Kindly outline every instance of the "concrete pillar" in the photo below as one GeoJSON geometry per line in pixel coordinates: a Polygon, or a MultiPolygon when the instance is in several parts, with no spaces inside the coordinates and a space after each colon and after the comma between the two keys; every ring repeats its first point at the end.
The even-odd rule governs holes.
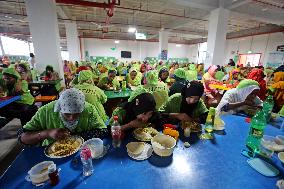
{"type": "Polygon", "coordinates": [[[209,18],[209,24],[207,44],[207,51],[205,63],[205,68],[207,68],[211,65],[222,65],[224,61],[225,51],[226,36],[227,30],[227,26],[229,14],[229,11],[221,7],[212,11],[211,12],[209,18]]]}
{"type": "Polygon", "coordinates": [[[67,47],[69,54],[69,60],[74,62],[76,61],[80,61],[80,46],[79,41],[77,28],[77,24],[75,23],[65,23],[66,33],[67,43],[67,47]]]}
{"type": "Polygon", "coordinates": [[[2,42],[1,35],[0,37],[0,48],[3,56],[4,54],[5,56],[5,53],[2,42]]]}
{"type": "Polygon", "coordinates": [[[167,60],[168,58],[168,32],[164,31],[160,31],[159,34],[159,58],[162,60],[167,60]]]}
{"type": "Polygon", "coordinates": [[[58,72],[60,76],[60,78],[64,78],[63,69],[63,65],[61,57],[59,32],[57,16],[55,0],[26,0],[25,3],[28,17],[29,25],[30,30],[34,47],[36,64],[37,69],[41,72],[44,71],[46,66],[49,65],[53,66],[54,70],[58,72]]]}

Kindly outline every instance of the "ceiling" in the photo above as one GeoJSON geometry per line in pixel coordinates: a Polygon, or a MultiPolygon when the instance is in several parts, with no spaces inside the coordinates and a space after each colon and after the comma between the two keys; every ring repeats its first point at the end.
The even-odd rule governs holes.
{"type": "MultiPolygon", "coordinates": [[[[269,33],[279,31],[284,31],[284,0],[120,0],[120,4],[114,8],[114,15],[109,18],[109,24],[106,24],[107,14],[105,9],[95,7],[57,3],[57,9],[61,42],[63,46],[66,46],[64,22],[68,22],[72,21],[77,23],[78,32],[80,37],[85,38],[99,38],[129,40],[135,40],[135,35],[127,32],[129,26],[135,26],[139,32],[147,34],[148,41],[158,41],[158,33],[161,29],[169,32],[169,42],[190,44],[202,40],[206,40],[208,29],[208,20],[211,11],[221,6],[230,10],[230,15],[228,23],[228,30],[227,38],[240,37],[248,35],[256,35],[262,33],[269,33]]],[[[31,41],[25,4],[24,0],[10,0],[6,1],[0,1],[0,34],[31,41]]],[[[93,2],[104,2],[104,0],[93,0],[93,2]]]]}

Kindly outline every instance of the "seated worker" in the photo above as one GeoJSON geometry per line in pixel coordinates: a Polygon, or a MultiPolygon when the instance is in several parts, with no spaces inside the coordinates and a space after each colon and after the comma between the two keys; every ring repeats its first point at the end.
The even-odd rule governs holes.
{"type": "Polygon", "coordinates": [[[4,92],[5,96],[15,96],[20,95],[21,99],[14,102],[2,108],[0,108],[0,116],[2,116],[8,118],[16,118],[20,119],[21,123],[22,126],[26,124],[32,117],[36,112],[37,108],[34,104],[34,99],[29,90],[28,89],[28,85],[27,81],[19,79],[21,77],[18,73],[14,68],[6,68],[5,70],[4,68],[2,78],[0,78],[1,88],[1,93],[3,94],[4,92]]]}
{"type": "Polygon", "coordinates": [[[198,76],[197,70],[195,64],[189,64],[188,69],[186,72],[186,78],[188,81],[197,80],[197,74],[198,76]]]}
{"type": "Polygon", "coordinates": [[[99,81],[98,86],[100,88],[104,90],[115,90],[120,88],[120,84],[118,80],[116,78],[116,70],[109,70],[107,76],[102,76],[99,81]]]}
{"type": "Polygon", "coordinates": [[[232,70],[222,78],[222,82],[223,81],[227,82],[225,83],[234,84],[235,82],[239,82],[239,73],[240,73],[238,69],[234,69],[232,70]]]}
{"type": "Polygon", "coordinates": [[[168,97],[168,92],[169,90],[166,84],[165,83],[158,80],[158,75],[157,71],[153,70],[146,72],[146,84],[143,85],[144,89],[145,89],[152,94],[153,94],[156,104],[156,109],[159,109],[164,102],[167,101],[168,97]]]}
{"type": "Polygon", "coordinates": [[[174,76],[175,81],[171,87],[170,86],[169,92],[169,96],[170,96],[176,93],[181,93],[182,88],[186,85],[187,81],[186,80],[186,74],[184,69],[183,68],[179,68],[175,70],[174,73],[173,78],[174,76]]]}
{"type": "Polygon", "coordinates": [[[87,102],[95,106],[97,110],[99,115],[103,120],[103,121],[107,121],[109,119],[108,118],[105,112],[103,105],[107,101],[107,97],[101,89],[94,85],[93,78],[93,73],[89,70],[85,70],[80,72],[78,77],[79,83],[73,87],[76,88],[83,92],[85,96],[86,102],[87,102]]]}
{"type": "Polygon", "coordinates": [[[193,81],[189,82],[182,88],[181,93],[177,93],[169,97],[168,101],[164,103],[160,109],[159,110],[162,114],[163,115],[172,119],[176,119],[180,121],[194,121],[200,123],[205,123],[207,118],[208,110],[205,105],[202,99],[201,98],[204,92],[203,84],[197,81],[193,81]]]}
{"type": "Polygon", "coordinates": [[[273,81],[274,83],[269,88],[273,93],[273,95],[275,103],[275,111],[279,111],[284,104],[284,71],[275,72],[273,75],[273,81]]]}
{"type": "Polygon", "coordinates": [[[169,79],[169,72],[167,68],[166,67],[162,67],[159,72],[159,76],[158,74],[159,78],[159,80],[165,83],[168,83],[169,81],[168,77],[169,79]]]}
{"type": "Polygon", "coordinates": [[[72,88],[64,91],[61,95],[57,101],[54,101],[40,108],[34,116],[18,133],[19,139],[23,144],[30,145],[42,144],[43,146],[51,143],[55,140],[61,139],[69,135],[80,135],[86,140],[90,138],[97,137],[101,138],[105,136],[108,132],[106,127],[103,121],[99,115],[95,107],[89,103],[85,101],[85,97],[83,93],[77,89],[72,88]]]}
{"type": "Polygon", "coordinates": [[[259,84],[260,90],[258,94],[257,95],[263,102],[266,98],[266,81],[263,79],[266,77],[263,70],[262,69],[254,68],[254,70],[253,68],[249,74],[248,73],[247,79],[251,79],[257,81],[259,84]]]}
{"type": "Polygon", "coordinates": [[[31,82],[33,80],[31,71],[29,69],[28,65],[25,64],[25,63],[21,63],[15,66],[16,71],[20,74],[21,78],[21,80],[26,80],[27,82],[31,82]]]}
{"type": "Polygon", "coordinates": [[[113,111],[111,120],[110,121],[110,126],[113,122],[113,116],[118,116],[118,120],[122,128],[122,131],[127,131],[127,130],[136,128],[145,127],[148,123],[152,123],[156,124],[157,118],[159,114],[156,111],[156,103],[154,98],[152,94],[148,93],[145,89],[141,88],[138,90],[133,91],[128,101],[129,102],[124,103],[119,106],[113,111]]]}
{"type": "Polygon", "coordinates": [[[260,90],[258,82],[255,81],[250,79],[245,79],[240,82],[237,87],[229,90],[225,93],[216,109],[218,114],[222,111],[226,111],[224,112],[230,111],[235,112],[247,110],[249,106],[250,107],[254,109],[256,109],[262,106],[262,102],[257,95],[258,94],[260,90]]]}
{"type": "Polygon", "coordinates": [[[53,67],[49,65],[47,65],[46,68],[46,70],[40,75],[45,77],[42,78],[46,81],[55,81],[55,85],[44,85],[41,90],[41,95],[44,96],[53,96],[53,95],[57,96],[61,87],[59,75],[58,73],[54,71],[53,67]]]}
{"type": "Polygon", "coordinates": [[[127,86],[129,87],[133,86],[137,86],[141,85],[142,73],[133,68],[132,67],[129,71],[129,72],[126,77],[127,86]]]}

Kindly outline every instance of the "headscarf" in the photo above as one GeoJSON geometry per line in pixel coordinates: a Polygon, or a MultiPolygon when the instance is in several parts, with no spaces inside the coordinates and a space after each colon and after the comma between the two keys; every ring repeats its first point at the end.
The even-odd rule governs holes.
{"type": "Polygon", "coordinates": [[[77,75],[78,74],[82,71],[84,70],[88,70],[88,67],[86,66],[79,66],[76,71],[77,75]]]}
{"type": "Polygon", "coordinates": [[[250,79],[257,81],[259,84],[262,80],[263,82],[263,80],[265,76],[263,70],[257,68],[253,68],[255,69],[252,69],[250,73],[248,74],[247,78],[250,79]]]}
{"type": "Polygon", "coordinates": [[[4,69],[2,74],[6,74],[11,76],[15,78],[17,81],[20,77],[21,79],[21,77],[17,71],[13,68],[6,68],[4,69]]]}
{"type": "Polygon", "coordinates": [[[189,64],[189,70],[197,71],[195,70],[197,70],[195,64],[189,64]]]}
{"type": "Polygon", "coordinates": [[[179,68],[175,70],[174,73],[174,78],[177,79],[186,79],[186,74],[184,69],[183,68],[179,68]]]}
{"type": "Polygon", "coordinates": [[[265,75],[263,71],[263,70],[256,68],[255,68],[249,73],[247,78],[250,79],[257,81],[260,87],[260,92],[259,90],[258,96],[261,100],[265,100],[266,96],[266,81],[264,79],[265,75]]]}
{"type": "Polygon", "coordinates": [[[85,105],[85,97],[83,93],[80,90],[73,88],[65,90],[62,94],[61,94],[54,107],[54,112],[59,112],[60,117],[65,127],[71,130],[73,130],[75,129],[77,125],[79,120],[67,121],[65,119],[63,115],[65,113],[73,114],[78,113],[82,113],[84,109],[85,105]]]}
{"type": "Polygon", "coordinates": [[[116,75],[116,70],[114,69],[109,69],[108,72],[108,74],[112,74],[112,73],[116,75]]]}
{"type": "Polygon", "coordinates": [[[241,72],[237,69],[232,69],[234,70],[230,71],[229,76],[230,78],[229,79],[230,81],[234,80],[233,77],[234,74],[239,73],[241,72]]]}
{"type": "MultiPolygon", "coordinates": [[[[233,100],[235,102],[243,102],[246,100],[247,96],[251,94],[253,90],[260,89],[258,82],[255,81],[250,79],[245,79],[240,82],[237,87],[228,91],[227,90],[227,94],[229,91],[235,91],[232,93],[231,100],[233,100]]],[[[227,101],[223,101],[222,99],[217,107],[218,114],[221,110],[227,103],[227,101]]]]}
{"type": "Polygon", "coordinates": [[[280,81],[284,81],[284,72],[275,72],[274,75],[273,81],[276,83],[280,81]]]}
{"type": "Polygon", "coordinates": [[[141,63],[140,70],[141,74],[142,72],[142,68],[145,67],[145,73],[147,71],[147,67],[145,63],[143,63],[142,65],[141,63]]]}
{"type": "Polygon", "coordinates": [[[190,81],[192,82],[188,82],[187,85],[184,86],[181,93],[182,97],[181,112],[181,113],[185,113],[189,116],[193,116],[192,115],[199,102],[193,104],[189,104],[186,102],[186,98],[189,97],[193,96],[197,96],[201,97],[203,95],[204,91],[204,89],[203,84],[197,81],[190,81]]]}
{"type": "Polygon", "coordinates": [[[168,69],[165,67],[164,67],[160,69],[158,76],[161,80],[161,81],[166,82],[167,78],[164,80],[163,81],[161,77],[164,72],[168,72],[169,73],[168,69]]]}
{"type": "Polygon", "coordinates": [[[88,81],[92,81],[93,83],[93,78],[92,80],[93,76],[93,73],[89,70],[84,70],[80,72],[78,77],[78,81],[81,83],[88,81]]]}
{"type": "Polygon", "coordinates": [[[148,71],[146,74],[146,83],[152,85],[157,85],[159,80],[158,79],[158,75],[157,71],[153,70],[152,71],[148,71]]]}
{"type": "Polygon", "coordinates": [[[156,109],[156,103],[153,95],[149,93],[142,93],[137,96],[130,101],[127,102],[121,105],[126,112],[125,123],[129,123],[131,121],[136,119],[137,115],[151,111],[155,111],[156,109]]]}
{"type": "Polygon", "coordinates": [[[214,77],[214,74],[218,68],[216,65],[211,65],[213,66],[210,66],[207,72],[213,77],[214,77]]]}

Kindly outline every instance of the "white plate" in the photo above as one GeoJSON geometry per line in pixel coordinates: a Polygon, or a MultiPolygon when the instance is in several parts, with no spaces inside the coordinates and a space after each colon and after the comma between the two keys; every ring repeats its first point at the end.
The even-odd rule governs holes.
{"type": "Polygon", "coordinates": [[[284,163],[284,152],[280,152],[279,154],[278,152],[278,157],[281,162],[284,163]]]}
{"type": "Polygon", "coordinates": [[[103,146],[103,150],[102,154],[101,154],[98,156],[92,159],[99,159],[105,156],[106,155],[108,150],[110,146],[108,144],[107,146],[103,146]]]}
{"type": "Polygon", "coordinates": [[[136,160],[139,160],[140,161],[148,159],[152,154],[153,153],[153,149],[151,145],[147,143],[145,143],[144,148],[144,149],[141,154],[136,156],[132,154],[131,155],[128,151],[128,155],[132,158],[136,160]]]}

